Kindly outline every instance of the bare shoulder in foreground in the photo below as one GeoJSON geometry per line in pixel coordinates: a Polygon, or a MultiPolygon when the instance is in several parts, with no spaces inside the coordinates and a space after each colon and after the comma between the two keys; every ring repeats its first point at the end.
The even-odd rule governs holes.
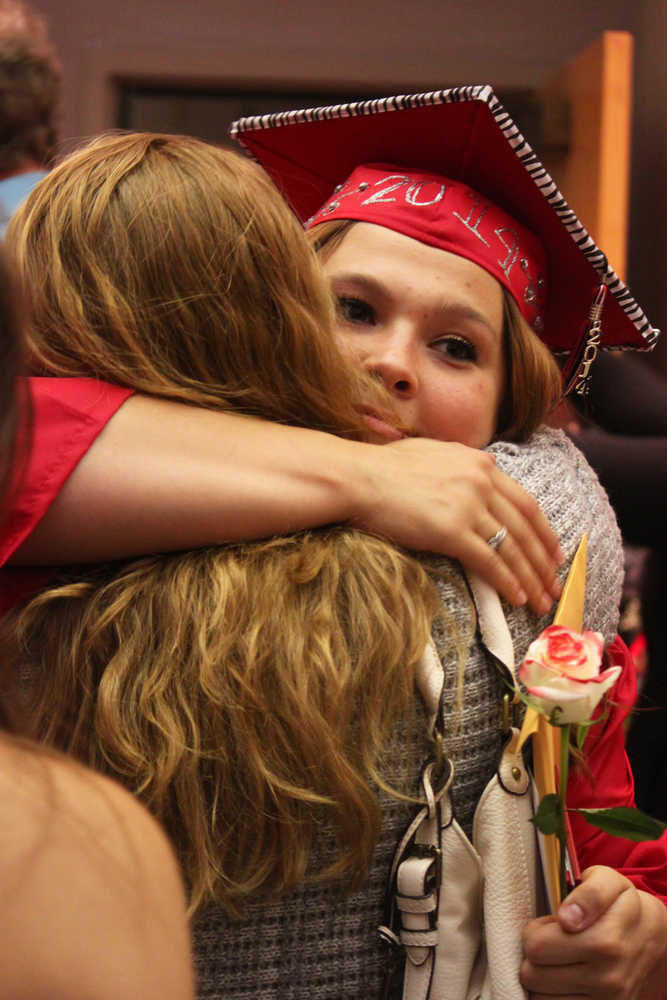
{"type": "Polygon", "coordinates": [[[0,738],[0,962],[3,971],[0,992],[1,1000],[76,1000],[93,997],[97,1000],[139,997],[149,1000],[191,1000],[193,993],[189,943],[180,873],[164,834],[139,804],[117,785],[66,760],[11,741],[4,736],[0,738]]]}

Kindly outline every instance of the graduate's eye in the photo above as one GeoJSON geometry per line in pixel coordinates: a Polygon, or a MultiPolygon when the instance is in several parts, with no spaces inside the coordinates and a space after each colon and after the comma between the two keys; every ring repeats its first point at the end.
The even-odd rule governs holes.
{"type": "Polygon", "coordinates": [[[355,296],[338,295],[337,298],[337,313],[342,320],[347,323],[363,325],[374,325],[376,321],[376,313],[372,306],[364,300],[355,296]]]}
{"type": "Polygon", "coordinates": [[[475,346],[465,337],[451,335],[432,342],[431,347],[448,359],[464,362],[466,361],[473,362],[477,360],[477,351],[475,346]]]}

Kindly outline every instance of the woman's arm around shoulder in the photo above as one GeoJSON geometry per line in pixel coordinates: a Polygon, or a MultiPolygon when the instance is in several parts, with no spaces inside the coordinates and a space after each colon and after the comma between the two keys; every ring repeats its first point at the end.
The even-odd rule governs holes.
{"type": "Polygon", "coordinates": [[[557,539],[533,498],[496,466],[492,456],[456,443],[416,439],[400,440],[383,446],[346,440],[314,430],[273,424],[237,414],[218,412],[135,395],[121,405],[50,501],[41,521],[28,531],[11,561],[24,565],[103,560],[283,534],[334,522],[350,522],[411,549],[432,551],[456,558],[485,577],[511,603],[528,602],[536,609],[556,596],[557,539]],[[507,521],[524,541],[525,557],[505,559],[503,546],[497,553],[486,542],[507,521]]]}
{"type": "Polygon", "coordinates": [[[121,787],[65,759],[4,737],[0,738],[0,798],[2,817],[0,840],[0,963],[2,969],[1,1000],[88,1000],[116,1000],[120,997],[140,997],[147,1000],[192,1000],[193,980],[183,889],[177,865],[163,833],[142,807],[121,787]]]}

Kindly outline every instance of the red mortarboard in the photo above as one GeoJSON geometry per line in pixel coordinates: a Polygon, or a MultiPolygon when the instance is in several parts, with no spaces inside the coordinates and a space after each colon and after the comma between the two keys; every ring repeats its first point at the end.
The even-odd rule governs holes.
{"type": "MultiPolygon", "coordinates": [[[[589,338],[591,308],[601,284],[609,291],[602,312],[600,347],[651,350],[659,335],[569,206],[489,86],[472,86],[416,95],[396,97],[241,119],[232,125],[231,132],[269,174],[303,222],[331,202],[335,187],[345,183],[355,168],[363,164],[389,164],[405,172],[422,171],[465,183],[534,234],[546,253],[548,294],[540,337],[556,352],[574,352],[580,358],[589,338]]],[[[359,217],[346,215],[343,201],[340,208],[317,218],[359,217]]],[[[498,252],[508,253],[507,236],[498,245],[498,252]]]]}

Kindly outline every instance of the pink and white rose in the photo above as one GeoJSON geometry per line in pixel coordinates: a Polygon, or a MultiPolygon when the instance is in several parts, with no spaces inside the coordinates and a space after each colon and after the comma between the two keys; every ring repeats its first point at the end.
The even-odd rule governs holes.
{"type": "Polygon", "coordinates": [[[530,645],[518,674],[535,709],[550,717],[557,708],[554,722],[558,725],[587,723],[604,694],[613,686],[621,672],[621,666],[613,666],[601,671],[603,648],[603,638],[600,633],[587,631],[580,633],[560,625],[550,625],[530,645]]]}

